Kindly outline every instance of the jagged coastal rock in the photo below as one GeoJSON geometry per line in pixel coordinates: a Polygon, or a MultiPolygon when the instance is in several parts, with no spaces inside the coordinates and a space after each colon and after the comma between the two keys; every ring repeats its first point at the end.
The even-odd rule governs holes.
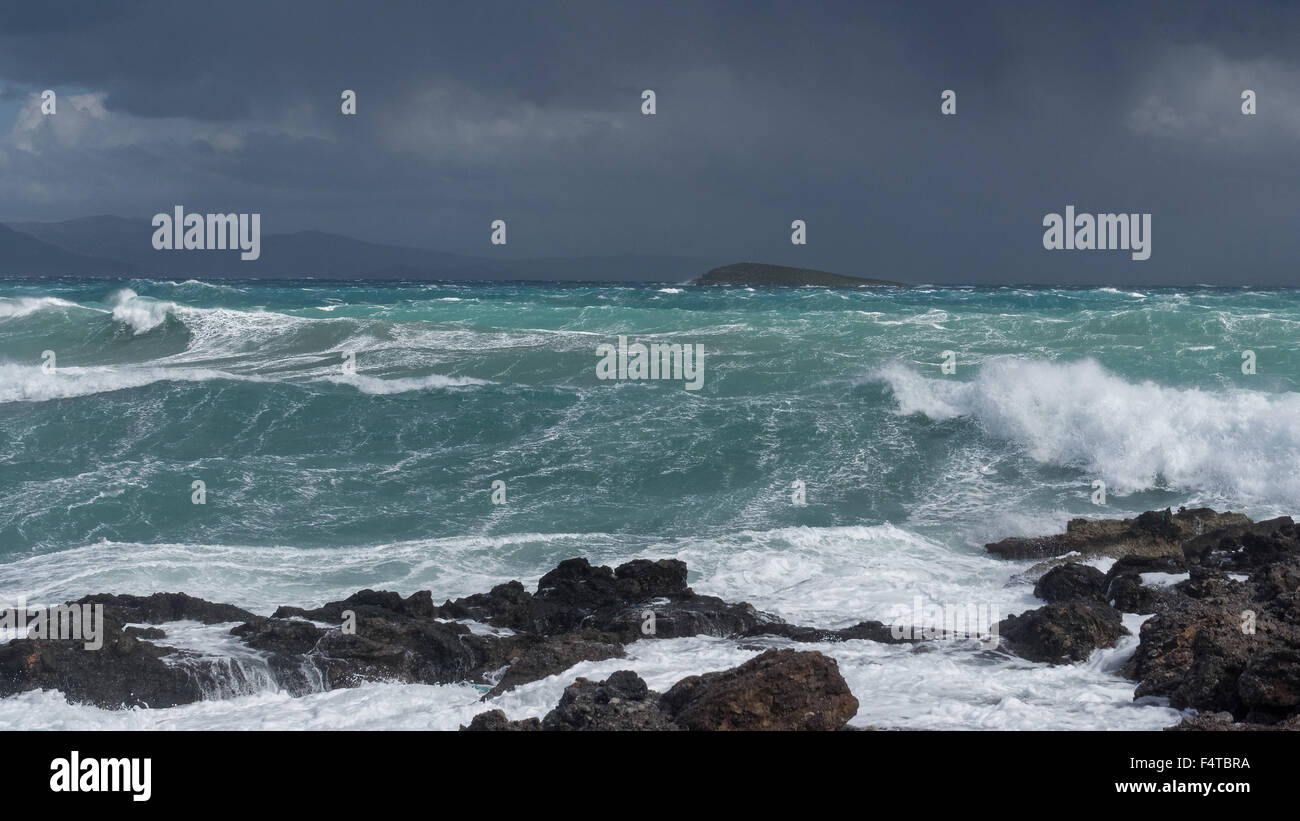
{"type": "Polygon", "coordinates": [[[1227,512],[1221,514],[1207,508],[1183,509],[1176,513],[1149,511],[1133,519],[1110,519],[1094,520],[1079,518],[1070,521],[1064,534],[1034,538],[1010,538],[985,546],[989,552],[1010,559],[1046,559],[1076,552],[1085,558],[1098,555],[1119,556],[1132,554],[1156,556],[1181,554],[1181,545],[1199,534],[1251,523],[1244,515],[1227,512]]]}
{"type": "MultiPolygon", "coordinates": [[[[542,577],[534,594],[512,581],[489,591],[436,605],[427,590],[403,597],[393,592],[367,590],[317,608],[279,607],[270,618],[178,593],[137,596],[93,595],[75,603],[103,605],[107,638],[102,649],[88,652],[80,643],[47,639],[20,638],[0,647],[0,697],[39,688],[60,690],[70,699],[106,708],[174,706],[198,701],[239,684],[222,679],[241,675],[240,668],[167,645],[166,630],[138,627],[187,620],[210,624],[237,623],[229,633],[264,656],[275,686],[297,695],[378,681],[434,684],[464,682],[492,685],[486,699],[519,685],[563,672],[580,662],[623,657],[625,643],[641,638],[667,638],[702,635],[736,638],[770,635],[806,643],[868,638],[894,642],[887,625],[867,621],[838,631],[792,625],[748,605],[695,594],[686,583],[687,566],[678,560],[634,560],[612,569],[577,558],[565,561],[542,577]],[[459,620],[472,620],[499,630],[495,634],[473,631],[459,620]],[[655,622],[652,634],[641,629],[652,604],[655,622]],[[355,619],[355,632],[342,629],[348,618],[355,619]]],[[[705,677],[709,685],[673,710],[668,721],[693,704],[678,726],[699,728],[698,714],[722,715],[704,696],[716,690],[745,705],[745,715],[717,720],[738,726],[813,727],[831,730],[851,719],[857,708],[833,661],[805,652],[797,663],[782,655],[782,665],[756,665],[753,680],[742,676],[738,683],[705,677]],[[771,697],[765,709],[758,688],[771,697]],[[783,671],[796,683],[782,680],[783,671]]]]}
{"type": "Polygon", "coordinates": [[[1090,648],[1113,646],[1122,633],[1121,612],[1149,615],[1140,628],[1140,645],[1127,662],[1123,674],[1138,682],[1134,697],[1164,696],[1175,709],[1196,709],[1201,715],[1184,721],[1179,729],[1231,729],[1253,727],[1300,729],[1300,527],[1288,516],[1255,523],[1241,514],[1184,509],[1147,512],[1132,520],[1072,520],[1065,534],[1037,539],[1009,539],[986,546],[990,552],[1008,557],[1043,558],[1077,552],[1081,558],[1117,558],[1105,574],[1077,562],[1041,564],[1048,569],[1037,582],[1034,593],[1052,604],[1004,620],[1000,625],[1004,646],[1029,659],[1059,663],[1085,658],[1090,648]]]}
{"type": "Polygon", "coordinates": [[[743,262],[712,269],[695,281],[696,285],[733,285],[757,287],[778,286],[872,287],[909,287],[904,283],[836,274],[818,270],[748,262],[743,262]]]}
{"type": "Polygon", "coordinates": [[[663,694],[650,691],[644,681],[632,671],[618,671],[599,683],[580,678],[566,688],[557,707],[540,720],[510,721],[500,709],[478,714],[464,731],[676,730],[841,730],[858,711],[859,703],[840,674],[836,662],[816,651],[768,650],[734,669],[685,678],[663,694]]]}
{"type": "MultiPolygon", "coordinates": [[[[701,635],[741,640],[763,637],[797,643],[860,640],[899,644],[943,639],[896,637],[890,626],[871,620],[838,630],[791,624],[748,605],[697,594],[687,584],[687,566],[679,560],[636,560],[611,568],[573,557],[543,576],[533,593],[516,581],[438,605],[427,590],[411,594],[366,590],[316,608],[281,607],[268,617],[179,593],[86,596],[74,604],[103,606],[103,647],[88,650],[81,642],[28,636],[0,645],[0,697],[36,689],[60,690],[69,700],[106,708],[174,706],[269,686],[297,696],[376,681],[437,684],[469,682],[487,691],[484,701],[522,684],[561,674],[582,662],[624,658],[629,642],[701,635]],[[169,644],[168,632],[177,621],[215,625],[264,661],[255,675],[239,665],[169,644]]],[[[1031,577],[1043,606],[999,621],[997,652],[1049,664],[1078,664],[1129,635],[1124,614],[1143,615],[1137,646],[1121,672],[1135,682],[1134,697],[1165,697],[1174,708],[1198,711],[1176,729],[1300,729],[1300,529],[1289,516],[1255,523],[1241,514],[1184,509],[1147,512],[1131,520],[1072,520],[1064,535],[1006,540],[986,546],[994,555],[1042,560],[1017,578],[1031,577]],[[1109,561],[1106,573],[1084,561],[1109,561]]],[[[622,670],[597,683],[579,677],[544,718],[516,721],[491,708],[474,718],[466,730],[832,730],[844,728],[868,693],[852,694],[833,659],[819,652],[773,648],[730,670],[687,677],[660,694],[633,672],[622,670]]]]}

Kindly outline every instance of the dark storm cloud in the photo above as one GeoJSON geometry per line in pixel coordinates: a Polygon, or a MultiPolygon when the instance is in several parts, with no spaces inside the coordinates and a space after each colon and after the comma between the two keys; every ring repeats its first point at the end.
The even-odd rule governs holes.
{"type": "Polygon", "coordinates": [[[61,219],[93,213],[151,214],[178,203],[263,212],[266,230],[314,228],[471,254],[489,255],[488,222],[509,219],[511,256],[557,256],[633,252],[772,261],[923,281],[1287,282],[1300,245],[1291,216],[1300,204],[1300,9],[1281,3],[1194,4],[654,3],[261,3],[15,4],[0,16],[0,172],[0,220],[61,219]],[[1083,211],[1152,212],[1153,257],[1138,263],[1119,253],[1042,250],[1042,217],[1071,203],[1083,211]],[[61,90],[57,123],[30,116],[14,101],[48,88],[61,90]],[[788,224],[797,217],[809,222],[809,246],[791,247],[788,224]],[[355,119],[339,114],[339,92],[348,87],[360,95],[355,119]],[[660,113],[646,118],[638,111],[642,88],[656,90],[660,113]],[[958,91],[958,116],[939,115],[939,91],[958,91]],[[1240,114],[1241,88],[1259,92],[1259,115],[1240,114]]]}

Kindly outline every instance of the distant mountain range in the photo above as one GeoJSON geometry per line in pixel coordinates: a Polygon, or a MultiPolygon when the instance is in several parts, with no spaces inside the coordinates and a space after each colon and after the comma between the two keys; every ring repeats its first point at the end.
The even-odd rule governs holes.
{"type": "Polygon", "coordinates": [[[111,260],[80,254],[42,241],[31,235],[0,225],[0,274],[51,275],[77,273],[88,275],[104,275],[116,273],[127,266],[111,260]]]}
{"type": "Polygon", "coordinates": [[[545,280],[636,281],[686,282],[722,260],[671,256],[633,255],[499,260],[458,255],[411,247],[371,243],[336,234],[313,231],[261,235],[261,258],[243,262],[236,251],[162,251],[152,248],[153,229],[148,220],[109,216],[93,216],[61,222],[0,224],[0,275],[29,275],[284,278],[311,277],[326,279],[545,280]]]}

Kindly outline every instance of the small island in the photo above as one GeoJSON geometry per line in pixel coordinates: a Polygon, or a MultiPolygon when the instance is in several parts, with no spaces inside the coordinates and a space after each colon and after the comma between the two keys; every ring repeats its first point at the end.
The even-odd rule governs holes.
{"type": "Polygon", "coordinates": [[[836,274],[818,270],[748,262],[742,262],[712,269],[695,281],[695,285],[782,286],[867,287],[910,287],[904,283],[836,274]]]}

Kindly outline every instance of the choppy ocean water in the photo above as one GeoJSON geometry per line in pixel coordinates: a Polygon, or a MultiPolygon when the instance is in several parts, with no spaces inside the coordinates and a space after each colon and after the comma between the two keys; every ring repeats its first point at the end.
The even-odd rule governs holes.
{"type": "MultiPolygon", "coordinates": [[[[519,284],[0,280],[0,603],[60,601],[90,593],[181,591],[267,613],[280,604],[313,606],[367,587],[457,598],[516,577],[527,584],[572,555],[611,565],[636,557],[685,559],[695,590],[749,603],[799,623],[835,628],[924,602],[993,605],[1004,615],[1037,606],[1028,583],[1015,577],[1031,563],[990,559],[981,545],[1003,537],[1058,532],[1072,516],[1118,516],[1166,506],[1205,505],[1260,517],[1300,512],[1300,292],[1290,290],[946,288],[865,291],[519,284]],[[702,345],[703,387],[688,392],[681,381],[598,380],[597,345],[629,340],[702,345]],[[1106,482],[1107,506],[1091,504],[1095,480],[1106,482]],[[505,482],[506,504],[492,504],[492,481],[505,482]],[[206,504],[192,505],[193,481],[205,482],[206,504]],[[1242,373],[1243,351],[1254,351],[1256,374],[1242,373]],[[807,504],[792,503],[793,482],[804,482],[807,504]],[[955,353],[955,373],[943,373],[946,350],[955,353]]],[[[862,707],[854,723],[917,728],[1160,728],[1178,719],[1161,701],[1132,702],[1133,684],[1114,675],[1136,638],[1081,664],[1055,668],[945,647],[929,652],[863,642],[816,646],[836,658],[862,707]]],[[[55,692],[0,699],[0,727],[455,727],[483,709],[475,688],[378,685],[293,699],[270,691],[167,710],[112,712],[66,704],[55,692]]],[[[719,639],[637,641],[628,659],[590,664],[508,694],[495,703],[514,718],[544,714],[571,678],[633,667],[659,690],[688,674],[735,665],[757,651],[719,639]]],[[[194,631],[193,645],[219,651],[220,631],[194,631]]]]}

